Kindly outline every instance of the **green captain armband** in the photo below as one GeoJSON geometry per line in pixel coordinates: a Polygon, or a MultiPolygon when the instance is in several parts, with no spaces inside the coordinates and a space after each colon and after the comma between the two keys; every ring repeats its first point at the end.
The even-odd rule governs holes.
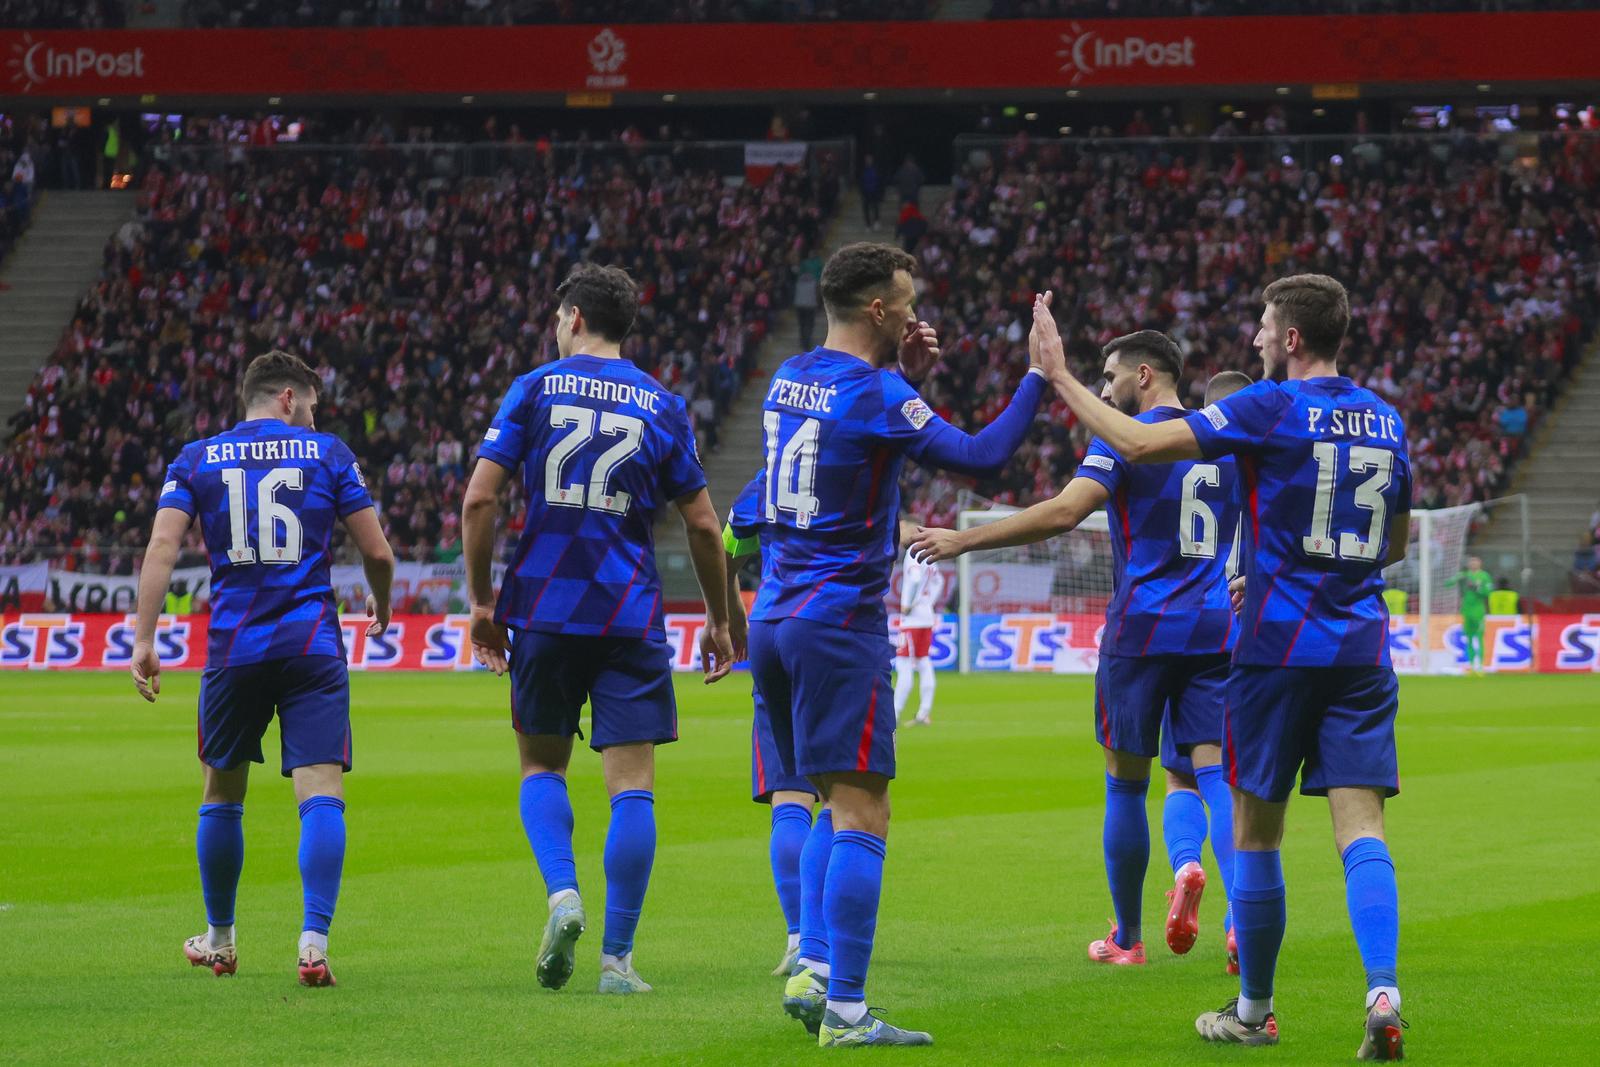
{"type": "Polygon", "coordinates": [[[759,550],[759,535],[741,538],[736,535],[731,524],[725,524],[723,532],[723,543],[728,556],[734,559],[739,559],[755,553],[759,550]]]}

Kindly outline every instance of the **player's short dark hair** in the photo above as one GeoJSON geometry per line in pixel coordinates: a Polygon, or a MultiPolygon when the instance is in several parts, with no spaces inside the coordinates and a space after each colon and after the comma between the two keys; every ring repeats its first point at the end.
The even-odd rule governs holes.
{"type": "Polygon", "coordinates": [[[576,306],[580,309],[590,331],[613,343],[622,341],[631,329],[636,317],[638,306],[638,291],[631,277],[622,268],[586,263],[575,266],[555,292],[562,307],[576,306]]]}
{"type": "Polygon", "coordinates": [[[1246,374],[1240,371],[1228,370],[1213,375],[1206,386],[1205,401],[1207,405],[1217,402],[1253,384],[1253,380],[1246,374]]]}
{"type": "Polygon", "coordinates": [[[857,242],[840,247],[827,261],[820,279],[820,291],[827,313],[837,315],[861,309],[890,284],[896,271],[916,272],[917,262],[914,257],[893,245],[871,242],[857,242]]]}
{"type": "Polygon", "coordinates": [[[240,400],[246,409],[258,402],[273,397],[287,387],[304,390],[314,395],[321,389],[322,381],[305,361],[291,353],[280,350],[272,350],[254,358],[247,367],[240,387],[240,400]]]}
{"type": "Polygon", "coordinates": [[[1267,286],[1263,295],[1264,301],[1276,310],[1278,324],[1282,329],[1295,328],[1300,334],[1310,352],[1325,359],[1337,356],[1350,323],[1351,314],[1348,294],[1344,286],[1332,277],[1320,274],[1299,274],[1277,280],[1267,286]]]}
{"type": "Polygon", "coordinates": [[[1102,348],[1102,356],[1108,358],[1115,355],[1120,362],[1132,359],[1149,365],[1175,382],[1180,378],[1183,366],[1183,356],[1175,342],[1161,331],[1147,329],[1114,338],[1102,348]]]}

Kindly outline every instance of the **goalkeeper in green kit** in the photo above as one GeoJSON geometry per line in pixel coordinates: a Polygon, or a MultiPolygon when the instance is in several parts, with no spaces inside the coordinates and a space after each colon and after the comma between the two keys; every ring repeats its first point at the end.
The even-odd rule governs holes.
{"type": "Polygon", "coordinates": [[[1484,622],[1487,611],[1488,598],[1493,589],[1493,578],[1483,567],[1480,557],[1473,556],[1468,559],[1466,568],[1448,581],[1459,586],[1461,597],[1462,633],[1465,639],[1468,669],[1474,673],[1482,673],[1484,660],[1483,641],[1484,622]]]}

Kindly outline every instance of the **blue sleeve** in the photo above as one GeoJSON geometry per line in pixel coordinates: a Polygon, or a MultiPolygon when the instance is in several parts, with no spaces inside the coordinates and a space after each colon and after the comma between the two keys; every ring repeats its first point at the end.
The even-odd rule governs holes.
{"type": "Polygon", "coordinates": [[[881,436],[898,445],[905,454],[927,466],[933,466],[963,474],[982,476],[997,473],[1017,450],[1033,421],[1046,385],[1042,375],[1026,374],[1005,410],[977,435],[967,435],[935,414],[900,375],[890,372],[882,374],[884,402],[881,436]]]}
{"type": "Polygon", "coordinates": [[[668,416],[669,422],[665,429],[670,438],[669,449],[661,467],[661,477],[666,499],[674,501],[706,487],[706,480],[698,454],[696,439],[685,401],[672,396],[668,416]]]}
{"type": "Polygon", "coordinates": [[[1252,452],[1262,444],[1279,423],[1292,400],[1288,392],[1275,382],[1260,381],[1189,416],[1188,421],[1203,456],[1208,459],[1241,452],[1252,452]]]}
{"type": "Polygon", "coordinates": [[[343,442],[334,440],[331,461],[335,471],[336,513],[341,519],[362,510],[375,506],[369,492],[365,478],[353,453],[343,442]]]}
{"type": "Polygon", "coordinates": [[[192,518],[196,513],[196,506],[191,485],[193,470],[189,449],[185,448],[180,454],[168,467],[158,500],[158,508],[173,508],[184,512],[192,518]]]}
{"type": "Polygon", "coordinates": [[[765,469],[762,469],[742,490],[733,503],[728,518],[728,525],[738,539],[747,539],[758,534],[764,525],[765,469]]]}
{"type": "Polygon", "coordinates": [[[528,379],[524,377],[516,379],[508,391],[479,448],[479,457],[489,459],[514,473],[521,467],[528,436],[527,422],[532,407],[528,379]]]}
{"type": "Polygon", "coordinates": [[[1084,477],[1101,484],[1109,494],[1115,495],[1126,476],[1127,470],[1126,464],[1117,452],[1098,437],[1091,441],[1074,477],[1084,477]]]}

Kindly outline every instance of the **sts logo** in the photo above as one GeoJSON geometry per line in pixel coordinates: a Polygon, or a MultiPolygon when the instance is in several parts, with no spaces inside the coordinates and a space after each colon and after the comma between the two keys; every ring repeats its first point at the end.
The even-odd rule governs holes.
{"type": "Polygon", "coordinates": [[[481,669],[474,661],[471,648],[469,615],[446,615],[442,621],[430,626],[426,632],[421,664],[425,668],[463,671],[481,669]]]}
{"type": "Polygon", "coordinates": [[[340,615],[339,624],[343,632],[349,670],[383,669],[398,665],[403,655],[405,623],[392,620],[385,634],[375,637],[367,637],[366,630],[371,621],[364,613],[340,615]]]}
{"type": "Polygon", "coordinates": [[[66,614],[36,614],[24,613],[14,621],[0,626],[0,667],[37,670],[77,666],[83,659],[85,624],[66,614]]]}
{"type": "Polygon", "coordinates": [[[1579,620],[1562,628],[1556,653],[1555,666],[1558,671],[1600,671],[1600,614],[1586,614],[1579,620]]]}
{"type": "MultiPolygon", "coordinates": [[[[191,626],[177,616],[164,614],[159,617],[155,634],[155,650],[163,667],[178,667],[186,665],[189,658],[191,626]]],[[[122,621],[109,627],[106,634],[106,644],[101,656],[101,667],[126,667],[131,661],[137,622],[136,614],[126,614],[122,621]]]]}
{"type": "Polygon", "coordinates": [[[986,620],[974,620],[977,653],[973,667],[981,670],[1054,671],[1059,655],[1069,651],[1071,623],[1050,614],[1006,614],[986,620]]]}

